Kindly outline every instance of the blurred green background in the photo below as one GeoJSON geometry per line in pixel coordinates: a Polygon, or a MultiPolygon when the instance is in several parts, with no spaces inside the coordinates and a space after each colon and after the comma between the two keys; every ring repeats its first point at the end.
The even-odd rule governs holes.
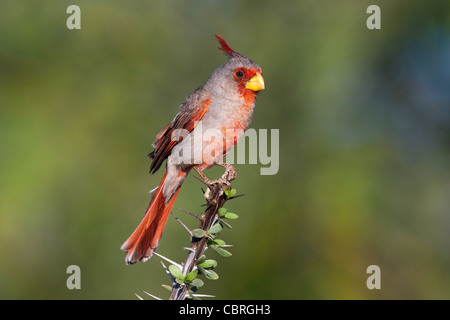
{"type": "MultiPolygon", "coordinates": [[[[240,177],[232,185],[246,196],[228,203],[227,208],[241,216],[221,237],[233,245],[231,258],[210,257],[218,260],[219,281],[207,281],[201,291],[225,299],[450,299],[450,9],[448,1],[236,1],[49,1],[1,1],[0,7],[0,299],[133,299],[144,290],[166,299],[169,293],[159,285],[169,282],[157,258],[126,267],[119,247],[140,221],[149,199],[147,192],[158,184],[163,172],[148,176],[150,162],[146,157],[156,134],[172,119],[185,97],[207,79],[212,71],[225,61],[212,34],[222,32],[232,48],[254,60],[263,68],[266,90],[259,95],[251,128],[280,130],[280,171],[274,176],[260,176],[260,165],[236,165],[240,177]],[[66,289],[66,268],[73,263],[81,267],[81,290],[66,289]],[[381,30],[366,29],[367,7],[373,3],[381,7],[381,30]],[[67,8],[72,3],[81,7],[81,30],[66,29],[67,8]],[[381,290],[368,290],[366,268],[373,263],[381,268],[381,290]]],[[[184,260],[188,236],[172,217],[168,222],[158,252],[178,261],[184,260]]],[[[186,181],[174,207],[201,213],[203,200],[200,182],[190,177],[186,181]]],[[[198,225],[194,219],[180,212],[176,215],[193,228],[198,225]]],[[[206,173],[212,178],[222,170],[213,168],[206,173]]]]}

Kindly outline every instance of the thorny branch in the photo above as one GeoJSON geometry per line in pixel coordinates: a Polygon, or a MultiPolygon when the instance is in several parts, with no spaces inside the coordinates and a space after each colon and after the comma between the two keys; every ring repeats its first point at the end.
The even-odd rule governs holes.
{"type": "MultiPolygon", "coordinates": [[[[211,185],[204,181],[201,181],[207,185],[208,189],[205,193],[207,201],[206,208],[203,215],[200,216],[187,212],[197,218],[200,222],[199,229],[207,231],[218,221],[219,217],[218,210],[223,207],[226,201],[235,197],[228,198],[224,191],[229,188],[230,183],[235,177],[235,169],[231,165],[229,169],[234,170],[234,175],[225,173],[222,177],[221,182],[211,185]]],[[[182,271],[184,277],[196,267],[196,262],[203,254],[208,247],[207,242],[208,238],[206,236],[199,239],[191,234],[191,244],[190,248],[187,248],[189,252],[184,263],[182,263],[183,268],[182,271]]],[[[174,281],[173,284],[170,300],[184,300],[188,292],[188,285],[184,283],[180,284],[174,281]]]]}

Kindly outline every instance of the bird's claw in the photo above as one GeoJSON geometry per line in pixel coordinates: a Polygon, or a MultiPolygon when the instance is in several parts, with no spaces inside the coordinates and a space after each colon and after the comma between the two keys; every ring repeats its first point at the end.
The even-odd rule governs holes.
{"type": "Polygon", "coordinates": [[[204,194],[205,197],[208,201],[211,191],[211,187],[215,185],[224,185],[228,188],[231,188],[231,181],[235,180],[237,176],[237,172],[236,170],[232,165],[228,164],[224,164],[223,166],[227,169],[225,171],[219,179],[213,180],[208,179],[204,174],[198,171],[197,172],[202,176],[203,180],[203,181],[208,187],[204,194]]]}

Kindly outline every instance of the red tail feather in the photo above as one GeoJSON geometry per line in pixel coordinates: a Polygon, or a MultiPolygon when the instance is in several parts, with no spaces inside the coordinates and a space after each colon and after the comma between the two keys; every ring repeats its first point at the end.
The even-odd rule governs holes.
{"type": "Polygon", "coordinates": [[[158,188],[155,192],[145,213],[144,217],[139,225],[129,238],[125,241],[121,247],[121,249],[127,252],[125,259],[125,264],[133,264],[139,260],[146,261],[153,255],[154,250],[158,245],[170,212],[173,207],[174,203],[182,183],[178,187],[173,195],[166,204],[166,198],[163,194],[164,184],[167,174],[166,172],[158,188]]]}

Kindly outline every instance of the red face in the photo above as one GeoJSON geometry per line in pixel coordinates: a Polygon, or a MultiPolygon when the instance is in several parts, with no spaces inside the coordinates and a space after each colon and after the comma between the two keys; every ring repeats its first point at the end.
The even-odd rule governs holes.
{"type": "Polygon", "coordinates": [[[240,68],[236,68],[233,72],[233,77],[236,81],[238,84],[238,88],[239,92],[244,98],[246,103],[253,103],[256,96],[257,92],[254,91],[247,88],[246,87],[248,81],[254,77],[257,73],[262,74],[261,70],[253,68],[238,67],[240,68]]]}
{"type": "Polygon", "coordinates": [[[261,74],[262,74],[261,70],[253,69],[254,68],[249,69],[244,67],[241,67],[234,70],[234,74],[233,76],[236,80],[237,81],[245,87],[246,82],[249,80],[259,72],[261,74]]]}

